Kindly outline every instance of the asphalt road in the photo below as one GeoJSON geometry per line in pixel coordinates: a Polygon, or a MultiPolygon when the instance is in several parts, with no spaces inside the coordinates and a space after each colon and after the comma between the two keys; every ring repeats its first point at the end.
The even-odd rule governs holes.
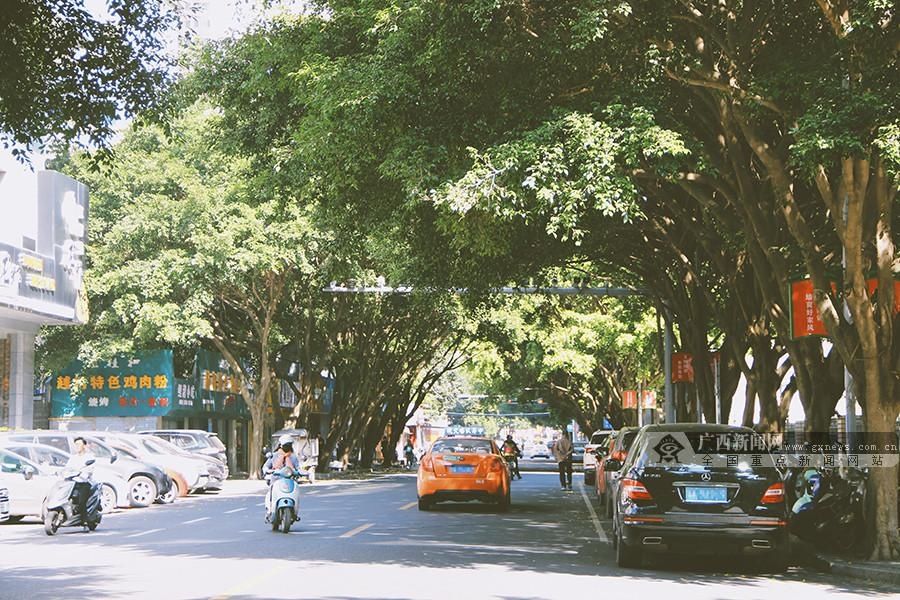
{"type": "Polygon", "coordinates": [[[519,600],[589,598],[678,598],[736,600],[766,598],[897,598],[896,589],[870,585],[794,568],[786,576],[772,577],[736,560],[659,559],[640,570],[619,570],[607,541],[608,523],[594,522],[578,475],[574,492],[560,492],[555,474],[527,472],[523,480],[514,482],[512,511],[501,515],[488,506],[472,504],[440,505],[433,512],[419,512],[415,506],[415,476],[391,476],[364,482],[322,482],[304,489],[301,520],[290,534],[273,533],[263,521],[263,486],[255,482],[229,482],[224,492],[178,500],[174,505],[124,511],[106,517],[95,533],[66,528],[50,539],[36,522],[0,526],[0,599],[88,598],[249,599],[273,598],[372,599],[494,599],[519,600]]]}

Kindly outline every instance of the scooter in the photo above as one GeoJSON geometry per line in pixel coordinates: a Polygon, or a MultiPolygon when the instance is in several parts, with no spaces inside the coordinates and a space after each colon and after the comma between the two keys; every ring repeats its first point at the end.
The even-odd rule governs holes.
{"type": "Polygon", "coordinates": [[[865,473],[854,469],[848,471],[846,479],[839,476],[835,473],[816,469],[806,469],[795,474],[794,486],[798,497],[791,510],[791,531],[800,538],[841,551],[850,550],[858,544],[864,532],[865,473]]]}
{"type": "Polygon", "coordinates": [[[102,520],[102,485],[92,480],[90,467],[94,464],[95,459],[89,459],[81,470],[64,477],[53,486],[48,494],[46,510],[43,521],[45,533],[50,536],[54,535],[60,527],[74,526],[81,526],[87,531],[94,531],[102,520]],[[78,505],[79,496],[84,493],[88,494],[83,513],[78,505]]]}
{"type": "Polygon", "coordinates": [[[265,520],[272,525],[272,531],[280,530],[284,533],[289,533],[292,523],[300,520],[299,511],[300,501],[299,486],[300,480],[303,474],[289,466],[285,467],[271,474],[271,481],[265,503],[266,515],[265,520]]]}

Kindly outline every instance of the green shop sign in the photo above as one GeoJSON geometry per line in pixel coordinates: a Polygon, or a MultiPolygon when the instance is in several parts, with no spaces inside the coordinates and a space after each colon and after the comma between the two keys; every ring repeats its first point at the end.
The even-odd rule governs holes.
{"type": "Polygon", "coordinates": [[[167,415],[175,407],[173,355],[171,349],[136,353],[132,356],[119,356],[96,367],[86,369],[80,361],[75,361],[56,375],[52,382],[51,397],[51,415],[55,417],[138,416],[167,415]]]}
{"type": "Polygon", "coordinates": [[[236,416],[245,416],[249,414],[240,392],[240,380],[231,367],[221,354],[198,348],[195,364],[195,372],[197,383],[197,408],[205,412],[213,412],[236,416]]]}

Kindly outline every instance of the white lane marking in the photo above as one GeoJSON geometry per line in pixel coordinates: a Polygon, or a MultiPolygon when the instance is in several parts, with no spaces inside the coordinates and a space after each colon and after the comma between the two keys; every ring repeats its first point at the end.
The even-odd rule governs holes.
{"type": "Polygon", "coordinates": [[[242,508],[239,508],[228,511],[225,511],[224,515],[225,514],[231,514],[247,510],[246,506],[242,508]]]}
{"type": "Polygon", "coordinates": [[[125,537],[130,538],[136,538],[155,533],[163,531],[162,527],[157,529],[153,529],[138,533],[127,536],[125,537]]]}
{"type": "Polygon", "coordinates": [[[349,538],[354,536],[368,529],[374,525],[374,523],[367,523],[356,528],[339,536],[341,538],[349,538]]]}
{"type": "Polygon", "coordinates": [[[594,508],[585,490],[583,483],[579,483],[579,489],[586,504],[593,524],[600,540],[603,544],[608,544],[609,540],[598,518],[594,508]]]}
{"type": "Polygon", "coordinates": [[[415,501],[407,504],[399,508],[399,510],[407,510],[415,506],[417,506],[417,501],[415,501]]]}
{"type": "Polygon", "coordinates": [[[212,517],[203,517],[199,518],[183,522],[184,525],[191,524],[204,521],[209,519],[212,517]]]}

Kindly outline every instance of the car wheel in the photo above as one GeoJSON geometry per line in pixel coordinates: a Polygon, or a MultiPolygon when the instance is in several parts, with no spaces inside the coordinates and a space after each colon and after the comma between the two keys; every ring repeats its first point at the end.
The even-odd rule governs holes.
{"type": "Polygon", "coordinates": [[[640,568],[642,560],[642,550],[638,547],[631,547],[625,544],[620,535],[617,535],[616,554],[617,565],[622,568],[640,568]]]}
{"type": "Polygon", "coordinates": [[[498,503],[498,510],[501,512],[508,512],[511,506],[511,490],[508,489],[505,495],[501,497],[498,503]]]}
{"type": "Polygon", "coordinates": [[[432,502],[424,497],[420,497],[418,500],[418,509],[421,511],[429,511],[432,507],[432,502]]]}
{"type": "Polygon", "coordinates": [[[153,480],[146,476],[139,475],[134,477],[130,481],[130,499],[133,506],[138,507],[146,507],[151,505],[158,495],[157,487],[153,480]]]}
{"type": "Polygon", "coordinates": [[[101,513],[108,514],[112,512],[117,506],[117,495],[114,488],[107,484],[102,484],[101,491],[101,502],[100,509],[101,513]]]}
{"type": "Polygon", "coordinates": [[[178,485],[177,481],[173,480],[171,485],[169,491],[159,496],[159,501],[163,504],[170,504],[175,502],[176,498],[180,497],[181,491],[178,485]]]}

